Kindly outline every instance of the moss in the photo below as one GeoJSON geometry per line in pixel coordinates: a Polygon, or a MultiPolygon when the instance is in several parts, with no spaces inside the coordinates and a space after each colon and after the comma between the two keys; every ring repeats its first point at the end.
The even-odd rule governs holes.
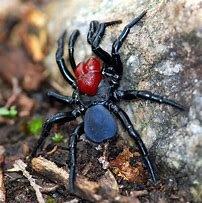
{"type": "Polygon", "coordinates": [[[30,121],[28,123],[27,128],[29,133],[33,135],[39,135],[42,129],[43,119],[40,117],[36,117],[34,118],[30,121]]]}

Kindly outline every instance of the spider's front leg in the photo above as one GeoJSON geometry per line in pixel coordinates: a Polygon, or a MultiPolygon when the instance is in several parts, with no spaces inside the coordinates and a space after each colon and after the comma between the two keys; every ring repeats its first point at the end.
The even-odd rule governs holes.
{"type": "Polygon", "coordinates": [[[70,171],[69,172],[69,192],[73,194],[75,193],[75,187],[76,171],[76,151],[77,141],[78,137],[82,135],[84,132],[84,124],[82,123],[78,126],[76,127],[70,136],[69,143],[69,158],[67,162],[70,171]]]}
{"type": "Polygon", "coordinates": [[[119,119],[121,122],[123,126],[127,131],[129,134],[135,141],[137,145],[145,163],[145,164],[153,182],[156,182],[157,180],[157,175],[156,175],[154,167],[149,157],[149,155],[145,145],[142,140],[139,134],[134,128],[127,114],[119,107],[116,105],[113,104],[109,105],[109,110],[110,108],[119,119]]]}
{"type": "Polygon", "coordinates": [[[89,30],[87,36],[87,41],[91,46],[92,44],[92,43],[95,37],[96,31],[97,31],[100,24],[98,21],[91,21],[89,26],[89,30]]]}
{"type": "Polygon", "coordinates": [[[37,152],[37,151],[43,144],[45,140],[48,136],[53,125],[53,124],[62,123],[68,122],[73,120],[77,118],[81,113],[81,110],[79,109],[75,109],[75,110],[67,112],[64,112],[58,113],[52,116],[46,120],[43,126],[43,129],[41,134],[40,137],[35,145],[29,158],[31,159],[36,156],[37,152]]]}
{"type": "Polygon", "coordinates": [[[131,28],[135,25],[145,16],[146,12],[147,11],[143,11],[138,17],[134,19],[127,25],[125,27],[119,36],[114,42],[112,46],[112,56],[114,64],[114,67],[116,72],[120,77],[121,78],[123,71],[123,67],[119,52],[120,49],[123,43],[127,37],[129,33],[131,28]]]}
{"type": "Polygon", "coordinates": [[[68,48],[69,54],[69,59],[72,69],[75,70],[76,66],[75,60],[74,57],[74,49],[75,43],[77,39],[80,34],[79,30],[74,30],[76,31],[73,31],[69,38],[68,48]]]}
{"type": "Polygon", "coordinates": [[[182,105],[173,100],[169,99],[166,98],[166,97],[156,94],[151,93],[150,91],[145,91],[131,90],[121,91],[123,90],[118,90],[116,91],[115,92],[115,97],[119,99],[118,100],[122,99],[126,100],[141,99],[148,100],[162,104],[164,104],[172,106],[180,110],[185,110],[185,107],[182,105]]]}
{"type": "Polygon", "coordinates": [[[115,20],[117,21],[112,21],[108,22],[100,23],[97,21],[92,21],[90,24],[89,30],[88,32],[87,39],[88,43],[92,46],[92,51],[105,63],[110,66],[113,66],[113,61],[111,56],[107,52],[103,50],[100,46],[101,41],[105,33],[106,27],[121,23],[123,21],[119,20],[115,20]]]}
{"type": "Polygon", "coordinates": [[[56,61],[58,65],[60,71],[64,79],[75,89],[76,89],[76,84],[75,79],[71,73],[68,69],[65,63],[65,61],[63,57],[64,53],[64,46],[66,35],[66,31],[65,31],[58,40],[58,48],[56,52],[56,61]]]}

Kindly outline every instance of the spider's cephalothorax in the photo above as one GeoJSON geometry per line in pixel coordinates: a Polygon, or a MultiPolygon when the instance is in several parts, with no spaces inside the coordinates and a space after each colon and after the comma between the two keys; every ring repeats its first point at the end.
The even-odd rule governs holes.
{"type": "Polygon", "coordinates": [[[79,92],[83,94],[91,95],[92,96],[96,94],[101,80],[102,80],[102,75],[101,70],[102,72],[102,66],[101,61],[99,58],[95,57],[90,57],[92,58],[88,59],[86,63],[84,63],[82,62],[77,65],[75,71],[76,82],[78,87],[79,92]]]}
{"type": "Polygon", "coordinates": [[[128,133],[134,140],[143,158],[145,164],[152,180],[156,183],[157,177],[153,165],[150,160],[148,152],[139,134],[134,128],[127,114],[116,104],[121,100],[143,99],[155,102],[167,104],[177,108],[183,111],[184,107],[174,101],[147,91],[129,90],[119,90],[119,85],[123,70],[123,67],[120,56],[119,51],[131,28],[145,16],[146,12],[145,10],[144,12],[127,24],[119,36],[114,42],[112,46],[112,50],[110,55],[100,47],[100,42],[104,35],[106,27],[116,24],[121,23],[121,21],[115,21],[100,23],[97,21],[91,21],[87,37],[87,41],[91,45],[94,56],[87,60],[76,65],[74,58],[74,46],[80,32],[76,29],[71,35],[69,39],[69,57],[70,63],[75,74],[75,78],[67,68],[63,56],[66,32],[58,39],[58,48],[56,54],[56,60],[61,73],[66,81],[71,85],[74,90],[72,97],[60,95],[60,94],[52,92],[48,92],[49,97],[58,101],[72,106],[73,110],[71,111],[58,113],[47,119],[43,127],[42,133],[31,154],[31,158],[36,156],[38,148],[42,146],[46,138],[49,134],[53,124],[69,122],[75,119],[79,116],[83,116],[83,122],[78,125],[73,131],[69,140],[69,160],[68,164],[70,168],[69,183],[69,191],[74,192],[75,173],[76,161],[76,150],[77,140],[80,135],[85,134],[86,138],[95,143],[100,143],[113,138],[117,135],[117,124],[115,118],[118,118],[128,133]]]}

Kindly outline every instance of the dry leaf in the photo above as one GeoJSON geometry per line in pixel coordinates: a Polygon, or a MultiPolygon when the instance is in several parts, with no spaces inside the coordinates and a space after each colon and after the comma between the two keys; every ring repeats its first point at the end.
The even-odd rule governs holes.
{"type": "Polygon", "coordinates": [[[34,8],[29,9],[22,17],[23,20],[19,27],[19,33],[21,34],[22,38],[22,42],[27,51],[31,57],[32,57],[33,61],[38,62],[43,60],[47,52],[48,38],[47,30],[46,28],[47,20],[45,14],[33,7],[34,8]]]}
{"type": "Polygon", "coordinates": [[[122,153],[119,154],[114,160],[110,161],[110,166],[115,174],[120,177],[121,177],[125,180],[129,181],[130,182],[142,183],[146,181],[145,179],[146,175],[142,164],[140,161],[138,161],[139,154],[137,153],[133,153],[127,148],[125,148],[122,153]],[[135,160],[136,157],[137,159],[137,160],[135,164],[131,164],[131,160],[135,160]]]}

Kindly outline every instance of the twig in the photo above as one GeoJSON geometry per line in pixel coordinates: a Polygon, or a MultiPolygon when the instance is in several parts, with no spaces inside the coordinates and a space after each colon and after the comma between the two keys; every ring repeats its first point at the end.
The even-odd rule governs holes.
{"type": "Polygon", "coordinates": [[[5,154],[5,150],[3,146],[0,146],[0,201],[1,203],[5,203],[6,201],[6,193],[4,185],[4,180],[3,167],[5,159],[4,152],[5,154]]]}
{"type": "Polygon", "coordinates": [[[40,190],[41,187],[35,183],[35,181],[26,169],[27,166],[22,160],[18,159],[20,160],[16,160],[14,164],[14,169],[8,170],[11,171],[22,171],[23,175],[29,180],[30,184],[33,188],[35,190],[37,199],[39,203],[45,203],[45,202],[41,193],[40,190]]]}
{"type": "Polygon", "coordinates": [[[53,183],[55,185],[49,186],[42,186],[44,187],[40,189],[41,193],[48,193],[56,191],[60,186],[61,185],[56,185],[53,183]]]}
{"type": "MultiPolygon", "coordinates": [[[[78,175],[76,181],[75,185],[76,187],[76,195],[77,195],[93,202],[108,203],[114,201],[121,203],[139,203],[139,200],[134,196],[126,197],[119,195],[118,194],[118,189],[113,187],[109,189],[109,183],[106,188],[103,182],[96,182],[90,181],[83,177],[78,175]]],[[[31,164],[32,168],[38,173],[44,176],[48,179],[58,184],[58,185],[65,186],[65,188],[68,184],[69,175],[67,171],[61,168],[60,168],[54,163],[42,157],[32,158],[31,164]]]]}
{"type": "MultiPolygon", "coordinates": [[[[67,186],[69,175],[66,171],[61,168],[57,167],[56,164],[42,157],[37,157],[39,158],[33,158],[31,162],[32,166],[33,169],[38,173],[46,177],[52,181],[57,183],[58,184],[63,186],[67,186]]],[[[101,196],[96,194],[97,192],[100,188],[99,184],[95,182],[89,181],[86,179],[82,177],[78,176],[77,180],[76,181],[77,191],[80,195],[85,196],[88,200],[89,198],[92,200],[97,201],[101,199],[101,196]]]]}
{"type": "Polygon", "coordinates": [[[50,155],[57,151],[58,147],[56,144],[53,148],[53,149],[50,150],[52,151],[47,152],[47,155],[50,155]]]}

